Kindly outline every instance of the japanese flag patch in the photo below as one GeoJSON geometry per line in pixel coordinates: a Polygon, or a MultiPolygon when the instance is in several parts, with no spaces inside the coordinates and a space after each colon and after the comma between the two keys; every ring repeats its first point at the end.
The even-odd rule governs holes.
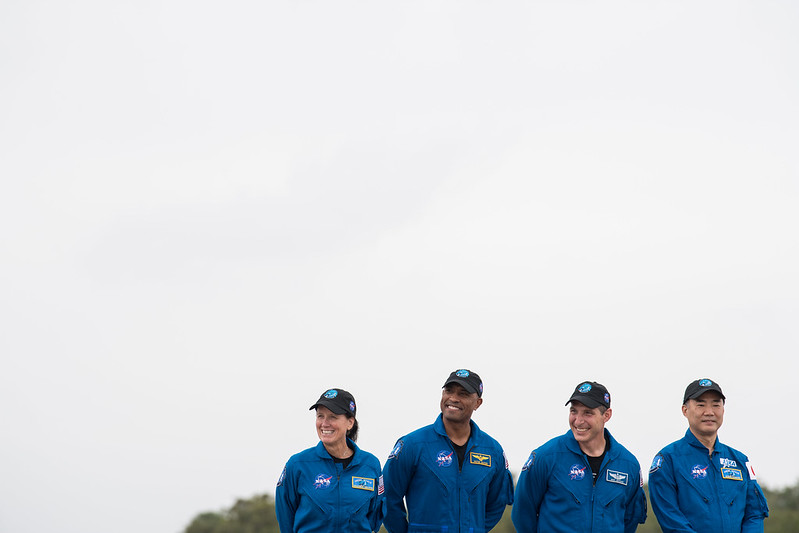
{"type": "Polygon", "coordinates": [[[756,475],[753,466],[750,462],[746,462],[746,466],[749,476],[749,477],[752,481],[756,481],[756,475]]]}

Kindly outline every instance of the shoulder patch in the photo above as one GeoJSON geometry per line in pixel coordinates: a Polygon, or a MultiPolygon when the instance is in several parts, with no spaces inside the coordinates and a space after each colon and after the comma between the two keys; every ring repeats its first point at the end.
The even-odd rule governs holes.
{"type": "Polygon", "coordinates": [[[394,459],[399,456],[400,453],[403,447],[404,443],[402,440],[398,440],[388,457],[389,460],[394,459]]]}
{"type": "Polygon", "coordinates": [[[757,480],[757,478],[753,467],[751,463],[752,462],[746,462],[746,468],[748,472],[750,480],[755,481],[757,480]]]}
{"type": "Polygon", "coordinates": [[[277,482],[277,487],[283,486],[282,485],[286,476],[286,468],[285,465],[281,473],[277,482]]]}
{"type": "Polygon", "coordinates": [[[536,453],[534,450],[530,455],[527,460],[524,464],[522,468],[522,472],[527,470],[535,464],[536,457],[536,453]]]}
{"type": "Polygon", "coordinates": [[[663,463],[663,458],[662,454],[657,454],[654,458],[649,470],[650,475],[660,469],[663,463]]]}

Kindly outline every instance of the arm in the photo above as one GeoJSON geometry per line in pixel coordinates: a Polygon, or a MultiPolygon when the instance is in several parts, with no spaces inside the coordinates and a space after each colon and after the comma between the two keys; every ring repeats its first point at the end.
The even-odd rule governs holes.
{"type": "Polygon", "coordinates": [[[398,440],[389,456],[383,470],[385,513],[383,524],[390,533],[407,533],[408,527],[407,515],[404,498],[411,479],[414,466],[413,462],[412,451],[404,448],[403,440],[398,440]]]}
{"type": "Polygon", "coordinates": [[[504,452],[500,448],[501,454],[495,454],[493,459],[498,467],[490,483],[486,501],[485,522],[485,528],[488,532],[500,521],[507,506],[513,504],[513,483],[504,452]]]}
{"type": "Polygon", "coordinates": [[[377,468],[377,487],[374,494],[371,499],[368,514],[371,531],[378,532],[383,522],[384,514],[384,490],[383,477],[380,471],[379,461],[376,466],[377,468]]]}
{"type": "Polygon", "coordinates": [[[741,532],[744,533],[763,533],[764,529],[764,519],[768,516],[769,512],[767,502],[762,490],[756,480],[750,478],[747,488],[746,507],[741,532]]]}
{"type": "Polygon", "coordinates": [[[643,490],[643,483],[639,466],[639,474],[631,479],[631,487],[633,487],[625,507],[624,528],[625,533],[635,533],[639,524],[645,523],[647,512],[646,496],[643,490]]]}
{"type": "Polygon", "coordinates": [[[511,516],[514,527],[518,533],[536,533],[538,529],[538,514],[547,486],[547,474],[543,459],[536,456],[535,450],[530,456],[524,466],[517,482],[511,516]]]}
{"type": "Polygon", "coordinates": [[[696,533],[678,506],[677,493],[677,488],[671,456],[658,454],[655,458],[649,474],[649,487],[651,504],[663,533],[696,533]]]}
{"type": "Polygon", "coordinates": [[[284,468],[278,481],[276,489],[275,502],[275,507],[279,528],[281,533],[293,533],[294,529],[294,519],[297,507],[296,480],[293,471],[289,471],[288,463],[284,468]]]}

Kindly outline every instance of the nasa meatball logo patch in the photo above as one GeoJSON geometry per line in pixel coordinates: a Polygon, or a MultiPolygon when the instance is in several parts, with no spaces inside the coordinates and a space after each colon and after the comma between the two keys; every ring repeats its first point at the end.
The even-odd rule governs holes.
{"type": "Polygon", "coordinates": [[[576,481],[582,480],[585,476],[585,471],[587,467],[579,464],[575,464],[570,467],[569,472],[569,479],[576,481]]]}
{"type": "Polygon", "coordinates": [[[322,473],[316,476],[313,484],[315,489],[320,490],[327,489],[331,487],[332,475],[322,473]]]}
{"type": "Polygon", "coordinates": [[[707,472],[709,465],[703,466],[698,464],[691,467],[691,477],[694,479],[706,479],[708,474],[707,472]]]}
{"type": "Polygon", "coordinates": [[[449,451],[443,450],[445,451],[440,451],[436,457],[436,462],[439,467],[448,467],[452,465],[453,461],[453,457],[454,451],[449,451]]]}

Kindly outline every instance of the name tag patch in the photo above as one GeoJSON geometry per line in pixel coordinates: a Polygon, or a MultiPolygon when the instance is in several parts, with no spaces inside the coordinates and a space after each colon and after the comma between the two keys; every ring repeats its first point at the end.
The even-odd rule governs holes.
{"type": "Polygon", "coordinates": [[[472,452],[468,455],[470,456],[470,463],[482,466],[491,467],[491,456],[487,454],[483,454],[472,452]]]}
{"type": "Polygon", "coordinates": [[[612,470],[608,470],[606,474],[606,481],[623,485],[627,486],[629,479],[629,474],[612,470]]]}
{"type": "Polygon", "coordinates": [[[375,491],[375,479],[373,478],[352,477],[352,487],[356,489],[371,491],[375,491]]]}
{"type": "Polygon", "coordinates": [[[727,479],[739,481],[743,481],[742,471],[738,469],[728,468],[721,468],[722,479],[727,479]]]}

